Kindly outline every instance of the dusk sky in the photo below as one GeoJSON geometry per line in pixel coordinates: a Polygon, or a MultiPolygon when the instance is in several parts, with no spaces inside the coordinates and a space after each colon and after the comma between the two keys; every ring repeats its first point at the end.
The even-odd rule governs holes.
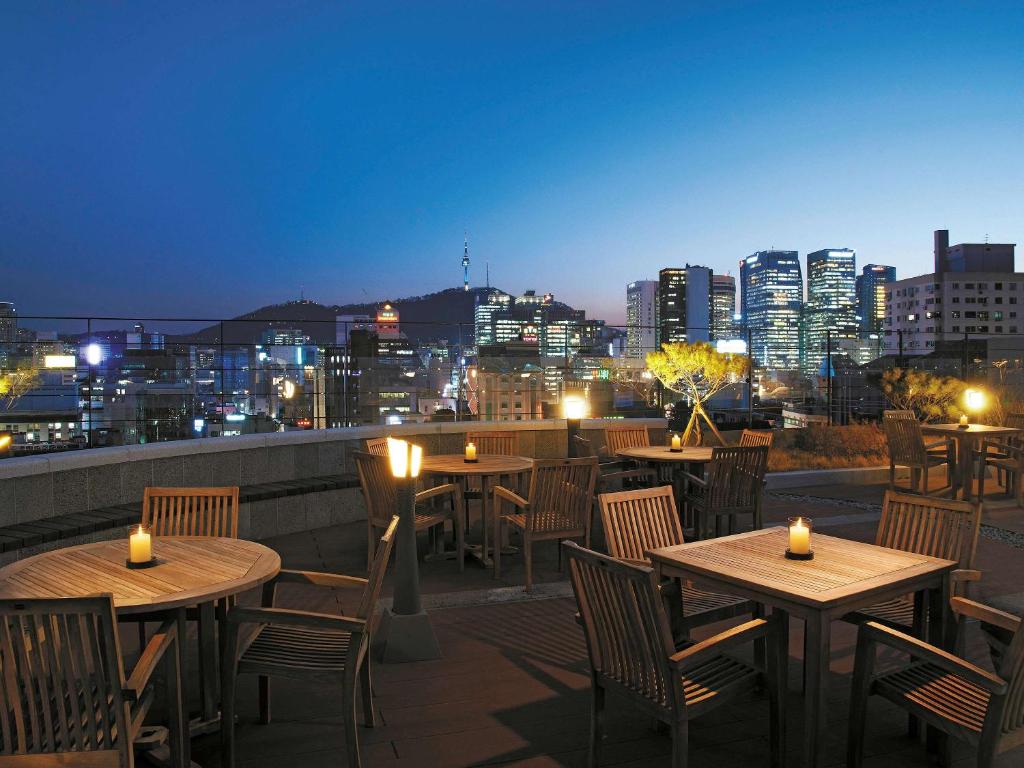
{"type": "Polygon", "coordinates": [[[739,258],[769,246],[806,252],[826,247],[855,247],[859,263],[896,264],[900,277],[930,271],[932,229],[949,228],[952,242],[1024,242],[1024,3],[867,2],[789,4],[714,1],[698,3],[186,3],[5,2],[0,9],[0,300],[14,300],[22,314],[111,314],[225,317],[298,296],[339,303],[425,293],[460,284],[463,229],[470,233],[472,284],[482,286],[488,261],[492,285],[514,292],[535,288],[611,321],[623,321],[625,283],[688,262],[735,273],[739,258]]]}

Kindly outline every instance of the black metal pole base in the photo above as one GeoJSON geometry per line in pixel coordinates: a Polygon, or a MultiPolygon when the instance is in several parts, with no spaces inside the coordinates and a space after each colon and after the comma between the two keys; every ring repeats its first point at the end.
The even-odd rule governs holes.
{"type": "Polygon", "coordinates": [[[407,615],[393,613],[391,610],[384,610],[377,633],[381,643],[381,660],[385,663],[399,663],[440,659],[441,652],[426,611],[407,615]]]}

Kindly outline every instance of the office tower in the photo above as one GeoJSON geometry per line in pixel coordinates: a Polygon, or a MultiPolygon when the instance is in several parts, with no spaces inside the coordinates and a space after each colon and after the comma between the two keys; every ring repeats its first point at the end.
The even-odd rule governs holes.
{"type": "Polygon", "coordinates": [[[797,251],[768,250],[755,253],[740,262],[741,308],[742,319],[750,333],[753,358],[758,366],[775,371],[794,371],[798,369],[800,357],[800,321],[803,293],[802,276],[797,251]]]}
{"type": "Polygon", "coordinates": [[[852,248],[820,250],[807,254],[807,297],[803,316],[804,342],[801,368],[804,375],[813,376],[819,372],[828,353],[827,341],[831,337],[833,354],[838,349],[840,340],[856,340],[859,330],[856,313],[855,272],[856,253],[852,248]]]}
{"type": "Polygon", "coordinates": [[[709,341],[711,334],[711,295],[712,269],[687,264],[684,268],[665,268],[659,271],[658,302],[658,344],[691,341],[709,341]]]}
{"type": "Polygon", "coordinates": [[[656,330],[658,287],[658,281],[649,280],[633,281],[627,285],[626,296],[626,350],[625,355],[626,359],[644,360],[647,352],[656,350],[656,330]]]}
{"type": "Polygon", "coordinates": [[[506,313],[511,305],[512,296],[496,289],[488,294],[486,298],[482,300],[478,296],[474,311],[474,318],[475,340],[476,345],[491,344],[498,342],[495,328],[496,322],[496,316],[506,313]]]}
{"type": "Polygon", "coordinates": [[[856,279],[857,309],[861,338],[881,338],[884,329],[885,307],[885,295],[888,284],[896,280],[896,267],[869,263],[862,268],[862,272],[856,279]]]}
{"type": "Polygon", "coordinates": [[[948,230],[939,230],[934,233],[935,272],[894,281],[885,286],[885,350],[887,354],[910,356],[933,353],[942,342],[962,342],[966,335],[970,340],[997,339],[1003,335],[1024,333],[1024,317],[1018,317],[1019,306],[1024,303],[1024,273],[1015,272],[1015,244],[975,243],[949,246],[948,230]]]}
{"type": "Polygon", "coordinates": [[[0,302],[0,366],[6,367],[10,356],[14,355],[18,332],[17,316],[15,305],[10,302],[0,302]]]}
{"type": "Polygon", "coordinates": [[[736,309],[736,284],[735,277],[728,275],[712,275],[712,337],[716,340],[736,338],[738,334],[734,321],[736,309]]]}

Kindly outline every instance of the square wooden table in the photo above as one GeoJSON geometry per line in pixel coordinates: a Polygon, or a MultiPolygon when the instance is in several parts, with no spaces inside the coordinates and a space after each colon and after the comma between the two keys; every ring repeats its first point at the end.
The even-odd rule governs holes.
{"type": "MultiPolygon", "coordinates": [[[[647,553],[660,576],[689,579],[715,591],[743,596],[783,614],[783,630],[788,634],[788,620],[791,615],[806,622],[806,637],[803,765],[808,767],[820,765],[825,738],[825,702],[830,653],[830,622],[856,609],[918,591],[929,592],[928,633],[933,642],[942,645],[948,609],[948,573],[958,566],[955,562],[813,533],[811,543],[815,559],[807,561],[788,560],[783,554],[788,544],[788,529],[777,527],[653,550],[647,553]]],[[[783,644],[782,667],[788,662],[788,644],[783,644]]]]}
{"type": "Polygon", "coordinates": [[[939,435],[955,440],[956,444],[956,459],[955,486],[950,491],[954,499],[961,490],[964,501],[972,498],[974,460],[979,450],[979,443],[985,439],[1004,438],[1019,434],[1022,430],[1018,428],[977,424],[971,424],[964,428],[955,423],[944,423],[940,424],[922,424],[922,432],[926,434],[939,435]]]}

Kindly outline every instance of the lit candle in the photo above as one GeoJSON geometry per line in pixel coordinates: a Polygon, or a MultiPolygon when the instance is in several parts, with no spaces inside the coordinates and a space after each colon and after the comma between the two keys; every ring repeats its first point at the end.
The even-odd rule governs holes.
{"type": "Polygon", "coordinates": [[[961,427],[967,427],[969,424],[969,422],[967,414],[962,414],[960,418],[959,423],[961,427]]]}
{"type": "Polygon", "coordinates": [[[792,554],[805,555],[810,552],[810,529],[804,522],[802,518],[797,518],[793,524],[789,527],[789,549],[792,554]]]}
{"type": "Polygon", "coordinates": [[[672,436],[671,443],[671,449],[678,451],[682,448],[680,435],[676,434],[672,436]]]}
{"type": "Polygon", "coordinates": [[[142,563],[149,562],[152,558],[151,534],[140,525],[130,536],[129,549],[129,558],[132,563],[142,563]]]}
{"type": "Polygon", "coordinates": [[[474,443],[471,442],[466,444],[465,449],[465,461],[475,461],[477,458],[477,449],[474,443]]]}

